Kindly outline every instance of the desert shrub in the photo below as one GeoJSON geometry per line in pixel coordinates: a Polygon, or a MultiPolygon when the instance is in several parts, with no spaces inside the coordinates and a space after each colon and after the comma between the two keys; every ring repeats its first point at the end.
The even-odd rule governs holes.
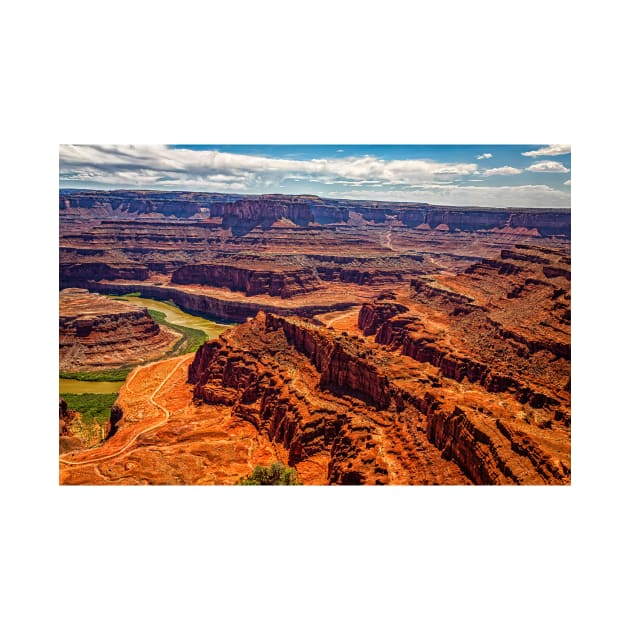
{"type": "Polygon", "coordinates": [[[277,462],[268,467],[262,466],[256,466],[248,477],[242,477],[235,485],[300,485],[297,476],[297,472],[294,468],[286,467],[281,462],[277,462]]]}
{"type": "Polygon", "coordinates": [[[111,408],[119,394],[67,394],[63,393],[63,398],[66,402],[69,409],[80,413],[80,417],[72,423],[72,433],[81,437],[87,445],[91,446],[106,438],[105,429],[110,417],[111,408]]]}

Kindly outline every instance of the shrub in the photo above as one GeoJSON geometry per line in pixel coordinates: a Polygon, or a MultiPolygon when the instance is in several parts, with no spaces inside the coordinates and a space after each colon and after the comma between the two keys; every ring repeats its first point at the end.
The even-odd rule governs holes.
{"type": "Polygon", "coordinates": [[[68,409],[81,413],[80,417],[74,420],[71,426],[71,434],[80,436],[87,446],[93,446],[101,442],[106,436],[106,426],[110,418],[111,408],[119,394],[64,394],[62,398],[66,401],[68,409]]]}
{"type": "Polygon", "coordinates": [[[250,475],[246,477],[242,477],[235,485],[301,485],[298,481],[297,472],[294,468],[286,467],[281,462],[277,462],[268,467],[262,466],[256,466],[250,475]]]}

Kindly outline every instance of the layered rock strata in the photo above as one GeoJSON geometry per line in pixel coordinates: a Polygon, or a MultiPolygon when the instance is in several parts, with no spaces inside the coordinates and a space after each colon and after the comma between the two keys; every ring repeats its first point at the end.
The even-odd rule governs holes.
{"type": "Polygon", "coordinates": [[[250,299],[243,295],[207,290],[203,287],[165,286],[149,283],[123,283],[89,282],[83,283],[91,290],[120,295],[138,291],[143,297],[161,300],[171,300],[179,307],[188,312],[227,322],[243,322],[256,315],[259,311],[272,312],[289,315],[295,315],[311,318],[321,313],[349,308],[361,304],[361,300],[351,294],[339,294],[335,292],[327,292],[322,296],[316,296],[315,300],[310,293],[305,300],[261,300],[259,296],[254,296],[250,299]]]}
{"type": "MultiPolygon", "coordinates": [[[[482,406],[500,404],[503,408],[512,410],[511,416],[497,418],[496,429],[511,440],[513,449],[522,453],[521,442],[529,444],[528,456],[533,461],[543,456],[536,450],[552,443],[557,450],[546,451],[553,461],[542,475],[548,481],[568,483],[570,466],[570,288],[566,273],[554,274],[551,278],[545,271],[550,264],[567,272],[569,260],[558,251],[519,247],[502,253],[499,258],[479,261],[471,265],[459,276],[427,277],[411,281],[409,295],[397,295],[405,306],[378,301],[364,305],[359,315],[359,328],[390,352],[410,357],[419,364],[434,367],[437,372],[436,386],[447,396],[458,388],[453,386],[453,380],[465,388],[478,387],[485,392],[479,400],[482,406]]],[[[432,442],[442,448],[453,440],[452,419],[443,425],[439,421],[430,435],[432,442]]]]}
{"type": "MultiPolygon", "coordinates": [[[[279,460],[295,465],[303,483],[570,483],[570,325],[571,321],[570,212],[558,209],[471,208],[323,199],[310,196],[244,196],[140,191],[62,191],[60,197],[60,285],[116,294],[139,291],[144,297],[172,300],[184,310],[244,324],[198,351],[186,385],[188,359],[169,377],[172,361],[145,367],[122,388],[110,437],[97,449],[107,459],[63,468],[64,483],[232,483],[254,466],[279,460]]],[[[85,450],[72,455],[82,461],[97,456],[85,450]]]]}
{"type": "Polygon", "coordinates": [[[229,288],[235,291],[242,291],[248,296],[263,294],[287,298],[317,290],[320,286],[319,279],[311,269],[287,266],[275,269],[254,269],[223,264],[198,264],[181,266],[172,276],[173,284],[196,285],[204,285],[229,288]]]}
{"type": "Polygon", "coordinates": [[[570,478],[570,462],[566,449],[567,424],[557,420],[549,427],[516,419],[534,414],[534,408],[507,393],[490,396],[483,386],[471,383],[463,389],[433,366],[381,349],[379,345],[300,320],[262,314],[199,350],[189,370],[189,380],[195,385],[194,396],[209,405],[231,409],[232,415],[250,424],[288,451],[288,463],[300,469],[313,456],[328,459],[328,483],[354,484],[409,483],[567,483],[570,478]]]}
{"type": "Polygon", "coordinates": [[[86,371],[120,367],[142,361],[162,357],[180,336],[166,328],[159,327],[149,315],[146,308],[141,308],[125,302],[106,298],[83,289],[67,289],[60,292],[59,313],[59,345],[60,367],[61,371],[86,371]]]}
{"type": "Polygon", "coordinates": [[[142,215],[188,218],[195,216],[208,217],[220,217],[225,227],[241,234],[256,226],[271,226],[279,219],[287,219],[296,225],[346,223],[355,215],[364,221],[378,224],[394,219],[409,227],[426,226],[430,228],[445,226],[450,230],[468,231],[489,230],[521,230],[545,236],[570,236],[570,215],[566,209],[450,207],[420,203],[368,202],[322,198],[307,195],[295,196],[271,195],[252,196],[224,195],[209,193],[172,193],[153,191],[112,191],[62,190],[60,194],[59,208],[65,217],[84,212],[89,216],[142,215]]]}

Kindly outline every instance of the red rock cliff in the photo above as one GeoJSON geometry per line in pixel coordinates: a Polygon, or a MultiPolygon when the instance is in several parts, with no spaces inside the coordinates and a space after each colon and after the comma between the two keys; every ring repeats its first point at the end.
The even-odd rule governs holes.
{"type": "Polygon", "coordinates": [[[488,399],[487,390],[473,385],[454,396],[445,384],[438,388],[439,377],[434,368],[423,368],[409,358],[397,356],[368,341],[351,337],[297,319],[263,314],[200,348],[189,370],[189,382],[194,383],[194,396],[207,404],[230,407],[234,417],[249,423],[289,450],[289,462],[299,467],[313,458],[327,457],[329,483],[565,483],[571,472],[565,456],[548,451],[527,426],[511,419],[518,402],[506,410],[488,399]]]}
{"type": "Polygon", "coordinates": [[[303,268],[269,270],[251,269],[223,264],[197,264],[180,267],[172,274],[172,282],[176,284],[196,284],[228,288],[234,291],[243,291],[247,296],[262,294],[287,298],[317,290],[320,285],[319,279],[313,274],[312,270],[303,268]]]}
{"type": "Polygon", "coordinates": [[[223,219],[224,225],[236,226],[240,224],[269,225],[279,219],[287,218],[297,225],[305,225],[315,220],[309,202],[298,197],[294,198],[288,198],[280,196],[271,196],[250,199],[246,198],[225,205],[223,209],[223,219]]]}
{"type": "Polygon", "coordinates": [[[59,361],[61,371],[76,371],[105,369],[123,366],[154,358],[160,358],[174,343],[178,336],[167,330],[162,328],[150,317],[146,308],[138,307],[126,302],[112,300],[85,290],[76,288],[63,290],[60,294],[59,313],[59,361]]]}

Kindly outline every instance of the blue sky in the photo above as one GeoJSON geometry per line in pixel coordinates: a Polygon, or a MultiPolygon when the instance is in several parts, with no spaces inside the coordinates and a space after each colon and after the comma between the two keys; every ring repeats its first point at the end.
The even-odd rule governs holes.
{"type": "Polygon", "coordinates": [[[570,145],[550,145],[60,145],[60,187],[71,188],[182,190],[250,194],[313,194],[326,197],[422,202],[457,205],[543,207],[570,207],[570,145]]]}

